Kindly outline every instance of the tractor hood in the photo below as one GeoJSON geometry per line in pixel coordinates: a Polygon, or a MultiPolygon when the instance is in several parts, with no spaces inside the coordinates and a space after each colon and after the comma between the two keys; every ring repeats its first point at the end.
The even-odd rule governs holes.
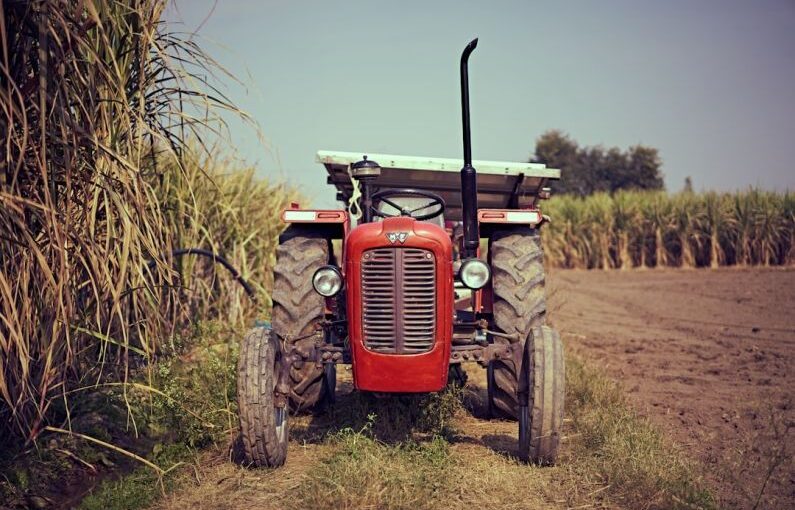
{"type": "Polygon", "coordinates": [[[452,261],[452,245],[449,234],[445,230],[434,224],[423,222],[407,217],[396,217],[361,225],[352,230],[347,240],[347,246],[351,253],[357,250],[362,251],[375,246],[414,247],[428,249],[436,253],[438,257],[444,257],[443,260],[452,261]]]}
{"type": "Polygon", "coordinates": [[[355,227],[348,236],[345,256],[348,328],[353,364],[354,385],[359,389],[382,392],[420,392],[439,391],[446,384],[452,334],[453,296],[452,242],[442,227],[405,217],[396,217],[355,227]]]}

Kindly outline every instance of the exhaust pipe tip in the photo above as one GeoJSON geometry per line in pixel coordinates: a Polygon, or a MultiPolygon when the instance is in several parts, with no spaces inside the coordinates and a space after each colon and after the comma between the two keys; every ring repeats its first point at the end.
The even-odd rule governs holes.
{"type": "Polygon", "coordinates": [[[477,37],[475,38],[469,42],[465,49],[465,54],[468,54],[467,55],[473,51],[477,46],[478,42],[478,38],[477,37]]]}

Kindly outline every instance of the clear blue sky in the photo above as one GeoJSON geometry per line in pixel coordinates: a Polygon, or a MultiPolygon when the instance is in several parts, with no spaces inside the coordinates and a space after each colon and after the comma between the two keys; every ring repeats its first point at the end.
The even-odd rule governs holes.
{"type": "Polygon", "coordinates": [[[314,1],[180,0],[168,10],[167,20],[183,24],[173,28],[197,32],[202,45],[244,82],[244,86],[230,84],[226,93],[259,122],[268,146],[262,145],[246,125],[232,121],[230,134],[242,157],[258,165],[263,176],[290,181],[322,206],[334,204],[322,167],[313,160],[318,149],[451,157],[461,157],[458,69],[459,52],[474,35],[481,41],[470,62],[474,159],[526,160],[533,151],[535,139],[550,127],[566,131],[582,145],[628,146],[642,142],[660,149],[668,190],[680,190],[686,176],[692,176],[696,189],[731,190],[753,186],[779,190],[795,189],[795,0],[537,1],[314,1]]]}

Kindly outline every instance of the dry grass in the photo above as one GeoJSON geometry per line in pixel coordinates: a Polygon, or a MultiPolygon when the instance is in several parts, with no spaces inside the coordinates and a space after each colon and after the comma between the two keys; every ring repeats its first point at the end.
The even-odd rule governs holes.
{"type": "Polygon", "coordinates": [[[786,265],[795,263],[795,194],[768,192],[753,189],[745,192],[727,193],[682,193],[671,195],[660,192],[619,192],[612,195],[600,193],[587,197],[557,196],[541,206],[553,220],[544,230],[545,256],[548,263],[558,267],[573,268],[688,267],[716,267],[726,265],[786,265]]]}
{"type": "Polygon", "coordinates": [[[496,422],[483,423],[462,412],[455,433],[408,440],[394,444],[385,442],[366,425],[358,430],[347,428],[327,437],[326,443],[334,448],[331,453],[320,461],[297,491],[295,503],[299,508],[319,508],[323,507],[405,509],[410,508],[537,508],[597,505],[655,509],[672,508],[707,508],[713,504],[684,453],[667,443],[651,424],[637,416],[625,402],[622,389],[596,371],[586,368],[577,359],[569,357],[566,446],[562,462],[551,468],[522,465],[513,457],[516,423],[496,422]]]}
{"type": "Polygon", "coordinates": [[[253,172],[229,161],[205,159],[215,149],[207,144],[225,127],[217,112],[234,109],[216,86],[216,76],[225,72],[192,41],[170,31],[160,20],[166,0],[130,0],[98,1],[36,0],[3,2],[0,6],[0,137],[4,148],[0,162],[0,436],[33,440],[54,416],[58,426],[69,428],[69,414],[53,416],[53,402],[64,401],[71,390],[107,380],[126,380],[131,362],[150,360],[178,325],[201,314],[213,317],[235,309],[234,322],[250,310],[238,287],[203,261],[171,258],[173,248],[196,246],[223,252],[254,284],[267,306],[268,267],[278,227],[273,219],[292,193],[281,187],[253,180],[253,172]]]}

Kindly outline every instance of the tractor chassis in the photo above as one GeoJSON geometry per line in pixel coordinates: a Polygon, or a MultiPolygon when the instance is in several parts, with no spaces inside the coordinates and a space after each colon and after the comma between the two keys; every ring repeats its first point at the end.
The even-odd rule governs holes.
{"type": "MultiPolygon", "coordinates": [[[[309,362],[314,363],[319,367],[328,364],[352,364],[351,349],[346,345],[327,343],[325,338],[334,338],[337,331],[335,322],[324,322],[320,329],[309,335],[295,339],[286,338],[281,342],[278,357],[279,368],[274,391],[276,407],[287,407],[290,388],[289,372],[292,365],[309,362]]],[[[468,362],[476,362],[485,368],[493,360],[512,360],[520,359],[522,346],[518,339],[512,336],[486,330],[482,322],[456,322],[455,343],[451,346],[450,365],[468,362]],[[489,343],[485,341],[478,342],[475,333],[478,329],[503,338],[502,342],[489,343]]]]}

